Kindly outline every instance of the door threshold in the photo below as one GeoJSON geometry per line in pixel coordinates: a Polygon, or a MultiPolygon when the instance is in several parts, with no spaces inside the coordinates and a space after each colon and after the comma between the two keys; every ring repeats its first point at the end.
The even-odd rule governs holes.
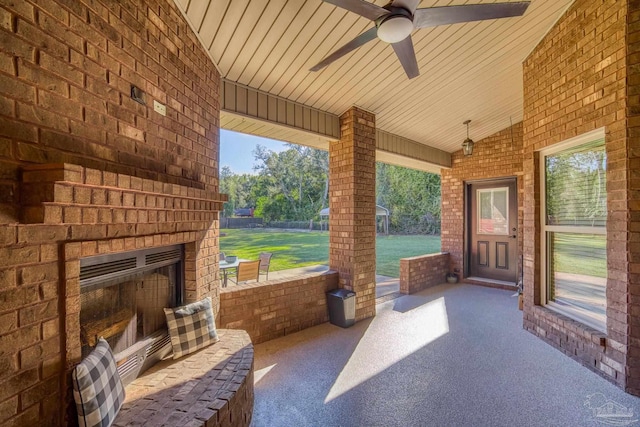
{"type": "Polygon", "coordinates": [[[489,279],[475,276],[471,276],[463,279],[463,283],[467,283],[497,288],[511,290],[517,290],[517,286],[516,282],[505,281],[501,280],[493,279],[489,279]]]}

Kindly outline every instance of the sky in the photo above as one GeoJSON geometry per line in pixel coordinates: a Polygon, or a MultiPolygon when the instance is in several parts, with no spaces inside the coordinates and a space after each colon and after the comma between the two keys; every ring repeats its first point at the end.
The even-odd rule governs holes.
{"type": "Polygon", "coordinates": [[[227,166],[236,174],[245,174],[243,173],[255,174],[253,167],[255,161],[253,155],[253,151],[258,144],[266,147],[266,148],[275,152],[280,152],[286,150],[284,143],[278,141],[241,133],[220,129],[220,168],[227,166]]]}

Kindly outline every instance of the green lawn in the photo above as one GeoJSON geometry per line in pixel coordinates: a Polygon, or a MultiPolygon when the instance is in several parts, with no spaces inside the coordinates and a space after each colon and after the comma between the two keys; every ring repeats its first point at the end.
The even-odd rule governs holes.
{"type": "MultiPolygon", "coordinates": [[[[271,262],[271,271],[283,270],[311,265],[328,263],[328,246],[329,236],[327,232],[294,232],[275,230],[245,229],[225,229],[220,231],[227,235],[220,238],[220,249],[228,255],[234,255],[246,259],[257,259],[260,252],[272,252],[274,255],[271,262]]],[[[377,273],[386,276],[399,277],[399,259],[407,257],[440,252],[440,236],[393,236],[378,236],[376,243],[376,253],[377,273]]]]}
{"type": "Polygon", "coordinates": [[[567,273],[579,274],[605,278],[607,277],[606,251],[606,236],[601,235],[559,233],[551,233],[551,244],[554,267],[555,271],[567,273]]]}

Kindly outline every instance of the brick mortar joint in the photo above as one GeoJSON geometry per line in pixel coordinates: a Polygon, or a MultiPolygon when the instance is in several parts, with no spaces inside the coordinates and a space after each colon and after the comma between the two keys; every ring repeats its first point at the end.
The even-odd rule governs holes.
{"type": "MultiPolygon", "coordinates": [[[[176,194],[172,192],[164,192],[134,189],[129,187],[123,187],[81,183],[73,181],[44,181],[42,182],[29,182],[21,184],[24,186],[44,184],[42,185],[50,184],[56,186],[61,186],[71,188],[86,188],[92,190],[100,190],[121,192],[123,193],[139,195],[145,195],[157,197],[164,197],[178,199],[199,201],[212,202],[227,202],[227,195],[223,193],[208,192],[208,194],[203,195],[204,197],[176,194]]],[[[49,202],[55,202],[53,199],[49,202]]],[[[181,187],[185,188],[189,187],[181,187]]]]}
{"type": "MultiPolygon", "coordinates": [[[[121,205],[98,204],[74,202],[62,202],[54,201],[52,202],[41,202],[42,206],[58,207],[81,208],[88,208],[117,210],[119,209],[126,210],[161,211],[183,212],[204,213],[210,213],[219,212],[217,209],[205,209],[185,208],[169,207],[147,206],[146,204],[142,206],[129,205],[119,204],[121,205]]],[[[211,203],[214,205],[222,203],[217,201],[213,203],[209,201],[205,203],[211,203]]],[[[31,208],[33,205],[29,205],[31,208]]]]}

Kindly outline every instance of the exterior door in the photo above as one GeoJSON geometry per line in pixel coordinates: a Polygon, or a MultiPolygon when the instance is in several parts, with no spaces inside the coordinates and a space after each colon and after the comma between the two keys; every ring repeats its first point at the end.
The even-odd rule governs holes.
{"type": "Polygon", "coordinates": [[[470,202],[467,221],[469,228],[469,270],[470,276],[511,282],[516,282],[518,265],[517,258],[517,226],[518,222],[516,180],[512,179],[499,180],[468,184],[468,198],[470,202]]]}

